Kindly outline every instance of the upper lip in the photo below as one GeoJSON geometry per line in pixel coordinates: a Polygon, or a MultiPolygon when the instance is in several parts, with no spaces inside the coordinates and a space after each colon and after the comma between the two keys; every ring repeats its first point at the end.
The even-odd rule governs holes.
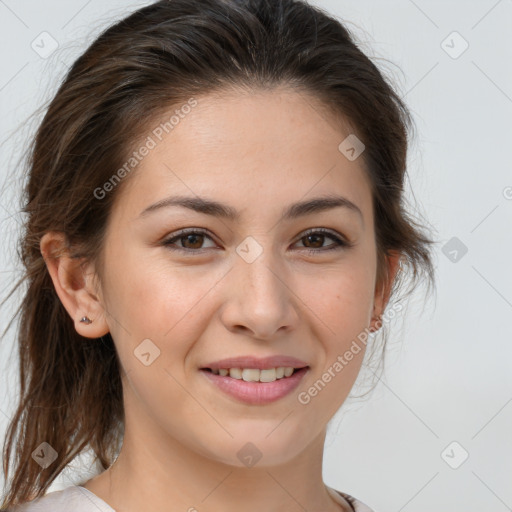
{"type": "Polygon", "coordinates": [[[218,370],[219,369],[241,368],[248,369],[261,369],[259,370],[281,367],[287,367],[300,368],[308,366],[305,362],[294,357],[282,355],[260,358],[249,356],[244,356],[228,358],[212,362],[202,367],[203,370],[205,368],[218,370]]]}

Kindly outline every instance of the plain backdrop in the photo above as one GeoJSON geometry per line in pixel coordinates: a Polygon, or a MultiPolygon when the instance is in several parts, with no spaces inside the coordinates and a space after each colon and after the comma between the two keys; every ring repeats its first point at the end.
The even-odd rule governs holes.
{"type": "MultiPolygon", "coordinates": [[[[357,497],[378,512],[423,512],[445,509],[456,512],[504,511],[512,509],[512,255],[512,0],[451,1],[401,0],[318,0],[313,3],[338,16],[357,37],[361,47],[392,80],[414,115],[418,132],[409,152],[410,200],[414,210],[434,227],[437,292],[426,301],[421,290],[413,296],[402,318],[388,324],[391,333],[385,373],[372,395],[364,400],[348,400],[329,426],[324,462],[324,478],[327,484],[357,497]]],[[[22,218],[17,200],[21,182],[15,166],[36,125],[26,121],[32,113],[53,95],[66,70],[105,27],[148,2],[125,2],[121,0],[16,1],[2,0],[0,6],[1,71],[0,76],[0,177],[2,189],[0,208],[2,298],[18,271],[15,243],[22,218]],[[59,45],[49,57],[38,55],[32,45],[46,31],[59,45]]],[[[2,438],[16,400],[17,372],[12,330],[0,345],[0,432],[2,438]]],[[[88,468],[83,460],[60,476],[50,490],[67,487],[88,468]]],[[[0,327],[4,329],[12,309],[1,310],[0,327]]]]}

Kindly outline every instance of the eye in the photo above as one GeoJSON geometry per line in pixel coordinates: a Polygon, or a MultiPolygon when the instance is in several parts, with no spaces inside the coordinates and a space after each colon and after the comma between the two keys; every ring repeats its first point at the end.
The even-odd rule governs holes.
{"type": "Polygon", "coordinates": [[[313,247],[321,247],[326,238],[331,238],[335,243],[328,245],[326,249],[310,248],[305,244],[307,253],[316,253],[351,247],[353,244],[335,234],[329,230],[322,228],[307,231],[300,239],[299,241],[305,240],[307,244],[312,244],[313,247]]]}
{"type": "Polygon", "coordinates": [[[171,238],[164,241],[163,245],[172,250],[176,250],[184,252],[201,252],[200,249],[205,237],[211,240],[213,239],[207,234],[206,230],[194,228],[189,230],[183,230],[171,238]],[[183,243],[183,248],[175,245],[176,240],[183,243]]]}

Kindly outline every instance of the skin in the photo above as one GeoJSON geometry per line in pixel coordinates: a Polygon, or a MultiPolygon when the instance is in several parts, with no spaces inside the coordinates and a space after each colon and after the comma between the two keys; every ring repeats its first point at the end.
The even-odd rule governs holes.
{"type": "Polygon", "coordinates": [[[58,294],[81,335],[95,338],[111,332],[121,361],[126,419],[123,446],[117,461],[106,471],[83,485],[119,512],[150,510],[157,512],[196,510],[212,512],[259,511],[339,511],[350,507],[333,502],[322,479],[322,458],[327,423],[344,402],[358,374],[364,354],[364,347],[306,406],[299,403],[296,396],[317,381],[365,328],[371,328],[385,307],[400,255],[389,256],[389,281],[376,282],[376,252],[371,193],[361,158],[350,162],[337,148],[349,133],[324,114],[314,98],[284,88],[251,93],[241,92],[198,98],[198,105],[145,157],[118,196],[109,221],[104,252],[103,280],[99,280],[91,263],[84,270],[66,255],[56,259],[49,256],[64,243],[60,233],[46,233],[40,245],[58,294]],[[268,405],[246,405],[224,394],[201,375],[199,368],[222,358],[242,355],[291,355],[306,361],[311,368],[294,393],[268,405]],[[242,218],[236,222],[177,207],[162,208],[142,217],[138,216],[148,206],[173,194],[209,197],[238,209],[242,218]],[[362,218],[347,208],[336,208],[287,221],[278,220],[283,209],[291,203],[331,193],[342,195],[360,207],[362,218]],[[311,228],[328,228],[353,243],[353,247],[324,251],[336,242],[326,234],[315,241],[302,233],[311,228]],[[173,244],[190,252],[173,251],[160,243],[185,227],[209,230],[206,237],[179,239],[173,244]],[[161,353],[148,367],[133,355],[137,345],[149,337],[161,353]],[[247,263],[235,250],[250,235],[264,251],[253,263],[247,263]],[[246,468],[236,454],[250,440],[263,455],[255,466],[246,468]],[[94,321],[88,325],[79,321],[85,314],[94,321]],[[318,252],[308,255],[307,247],[318,252]]]}

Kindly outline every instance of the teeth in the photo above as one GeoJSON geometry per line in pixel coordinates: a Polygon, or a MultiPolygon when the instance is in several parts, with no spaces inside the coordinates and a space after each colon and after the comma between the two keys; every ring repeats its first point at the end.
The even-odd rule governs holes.
{"type": "Polygon", "coordinates": [[[215,370],[217,369],[212,369],[212,373],[222,376],[228,376],[239,380],[243,380],[247,382],[270,382],[291,376],[294,371],[294,367],[277,367],[279,368],[266,369],[262,370],[256,369],[243,369],[239,368],[223,369],[215,370]]]}
{"type": "Polygon", "coordinates": [[[233,378],[238,379],[242,379],[242,370],[238,368],[234,368],[232,369],[226,369],[226,375],[228,375],[233,378]]]}
{"type": "Polygon", "coordinates": [[[256,369],[243,369],[242,372],[242,379],[247,382],[256,382],[260,380],[260,370],[256,369]]]}
{"type": "MultiPolygon", "coordinates": [[[[276,375],[276,369],[267,369],[263,370],[260,370],[259,375],[259,381],[262,382],[272,382],[276,380],[277,380],[276,375]]],[[[255,370],[250,370],[253,371],[255,370]]]]}

